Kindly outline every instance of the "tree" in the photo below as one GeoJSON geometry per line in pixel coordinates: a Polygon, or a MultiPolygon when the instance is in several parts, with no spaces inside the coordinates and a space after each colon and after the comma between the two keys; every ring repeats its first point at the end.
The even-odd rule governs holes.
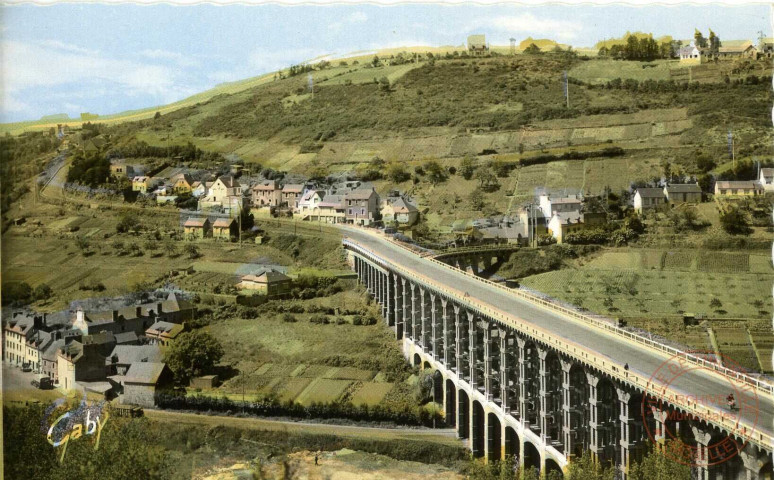
{"type": "Polygon", "coordinates": [[[208,332],[201,330],[195,330],[183,333],[169,345],[165,358],[166,362],[180,383],[186,383],[190,378],[204,374],[212,370],[214,366],[224,356],[224,351],[219,341],[208,332]]]}
{"type": "Polygon", "coordinates": [[[198,248],[193,244],[189,243],[185,245],[184,249],[183,249],[185,254],[187,255],[189,259],[193,259],[197,258],[201,255],[198,248]]]}
{"type": "Polygon", "coordinates": [[[410,180],[411,176],[405,169],[403,164],[396,162],[392,162],[386,167],[387,176],[389,180],[395,183],[401,183],[410,180]]]}
{"type": "Polygon", "coordinates": [[[243,231],[247,231],[253,228],[254,224],[254,216],[249,208],[242,208],[239,212],[240,217],[241,229],[243,231]]]}
{"type": "Polygon", "coordinates": [[[426,172],[429,181],[434,185],[445,181],[449,177],[446,171],[436,160],[431,160],[426,162],[423,167],[426,172]]]}
{"type": "Polygon", "coordinates": [[[371,63],[373,67],[377,67],[381,65],[381,61],[378,56],[374,56],[371,62],[371,63]]]}
{"type": "Polygon", "coordinates": [[[157,120],[161,118],[161,114],[160,111],[156,111],[154,116],[154,120],[157,120]]]}
{"type": "Polygon", "coordinates": [[[166,254],[170,257],[174,257],[178,255],[177,247],[175,243],[171,241],[167,241],[164,245],[164,250],[166,254]]]}
{"type": "Polygon", "coordinates": [[[35,288],[33,293],[33,297],[37,300],[48,300],[52,296],[53,292],[50,286],[44,283],[42,283],[35,288]]]}
{"type": "Polygon", "coordinates": [[[486,205],[483,191],[480,187],[471,191],[468,197],[471,209],[479,211],[483,209],[486,205]]]}
{"type": "Polygon", "coordinates": [[[707,40],[698,29],[695,29],[694,38],[694,43],[697,48],[706,48],[707,46],[707,40]]]}
{"type": "Polygon", "coordinates": [[[89,252],[90,246],[89,241],[85,237],[79,236],[77,237],[76,238],[76,245],[81,251],[83,255],[85,255],[89,252]]]}
{"type": "Polygon", "coordinates": [[[643,457],[642,461],[631,466],[629,478],[633,480],[691,480],[691,470],[690,466],[676,460],[679,458],[683,458],[684,452],[689,451],[688,447],[678,440],[667,440],[664,446],[665,453],[652,447],[648,453],[643,457]]]}
{"type": "Polygon", "coordinates": [[[479,182],[479,187],[485,191],[490,192],[497,190],[499,187],[499,182],[496,176],[492,170],[489,166],[481,166],[476,169],[475,177],[479,182]]]}
{"type": "Polygon", "coordinates": [[[32,300],[33,291],[31,286],[25,282],[11,282],[2,284],[2,305],[8,305],[21,306],[30,303],[32,300]]]}
{"type": "Polygon", "coordinates": [[[731,206],[727,211],[720,216],[720,222],[723,229],[728,233],[734,235],[749,235],[752,231],[749,221],[745,213],[735,206],[731,206]]]}
{"type": "Polygon", "coordinates": [[[462,160],[460,168],[460,172],[464,179],[469,180],[473,177],[476,168],[475,165],[475,157],[470,155],[466,155],[462,160]]]}
{"type": "Polygon", "coordinates": [[[523,52],[526,54],[533,55],[540,54],[541,50],[535,43],[531,43],[527,48],[525,48],[523,52]]]}
{"type": "Polygon", "coordinates": [[[590,454],[586,452],[581,457],[576,459],[569,463],[564,479],[569,480],[614,480],[616,471],[614,467],[605,467],[599,462],[595,462],[590,454]]]}
{"type": "Polygon", "coordinates": [[[719,49],[722,45],[721,44],[720,39],[710,28],[709,33],[709,46],[711,53],[715,54],[718,53],[719,49]]]}
{"type": "Polygon", "coordinates": [[[117,233],[125,233],[131,230],[136,230],[139,226],[139,221],[137,217],[132,213],[125,213],[120,217],[119,221],[116,226],[117,233]]]}
{"type": "Polygon", "coordinates": [[[390,89],[390,84],[389,80],[386,76],[382,76],[379,80],[379,86],[380,90],[385,91],[389,91],[390,89]]]}

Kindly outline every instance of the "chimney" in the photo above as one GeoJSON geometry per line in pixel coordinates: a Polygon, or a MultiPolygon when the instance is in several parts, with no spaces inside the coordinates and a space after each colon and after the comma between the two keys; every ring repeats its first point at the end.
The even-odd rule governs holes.
{"type": "Polygon", "coordinates": [[[157,315],[159,315],[160,316],[163,312],[162,302],[158,302],[157,305],[157,315]]]}
{"type": "Polygon", "coordinates": [[[118,312],[117,310],[113,310],[112,313],[112,320],[113,322],[117,322],[118,320],[118,312]]]}
{"type": "Polygon", "coordinates": [[[138,318],[142,316],[142,308],[141,306],[137,306],[136,309],[136,315],[138,318]]]}
{"type": "Polygon", "coordinates": [[[85,322],[84,311],[79,309],[76,313],[76,322],[85,322]]]}
{"type": "Polygon", "coordinates": [[[47,326],[47,313],[43,313],[43,325],[46,326],[47,326]]]}

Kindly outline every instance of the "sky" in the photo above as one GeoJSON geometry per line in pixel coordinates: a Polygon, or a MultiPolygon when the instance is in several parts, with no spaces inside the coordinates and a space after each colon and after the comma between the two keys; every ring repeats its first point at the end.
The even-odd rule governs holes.
{"type": "Polygon", "coordinates": [[[411,4],[380,6],[366,4],[319,6],[240,5],[214,6],[63,4],[40,6],[25,4],[0,7],[1,96],[0,122],[33,120],[49,114],[66,113],[75,119],[83,112],[106,114],[172,103],[221,83],[252,77],[323,55],[343,55],[350,52],[402,46],[462,45],[469,34],[484,33],[491,44],[507,45],[510,38],[549,38],[578,47],[591,46],[601,39],[621,36],[627,31],[644,31],[686,39],[692,38],[695,26],[706,33],[710,27],[723,39],[757,39],[759,30],[771,37],[771,13],[768,5],[591,6],[587,5],[469,5],[411,4]]]}

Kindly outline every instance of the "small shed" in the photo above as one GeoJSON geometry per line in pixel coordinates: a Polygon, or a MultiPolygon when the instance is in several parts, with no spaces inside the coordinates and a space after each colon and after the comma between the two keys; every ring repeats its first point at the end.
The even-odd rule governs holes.
{"type": "Polygon", "coordinates": [[[131,364],[123,380],[123,395],[121,399],[121,404],[129,404],[152,408],[155,404],[155,399],[156,393],[172,385],[173,376],[172,373],[165,363],[151,362],[136,362],[131,364]]]}
{"type": "Polygon", "coordinates": [[[218,218],[213,225],[213,237],[216,239],[220,239],[229,240],[239,234],[236,220],[232,218],[218,218]]]}
{"type": "Polygon", "coordinates": [[[209,389],[216,388],[220,383],[218,375],[205,375],[207,376],[196,377],[191,379],[191,387],[195,388],[204,389],[209,389]]]}
{"type": "Polygon", "coordinates": [[[211,224],[207,218],[189,218],[183,225],[186,238],[193,239],[201,239],[210,236],[211,232],[211,224]]]}
{"type": "Polygon", "coordinates": [[[292,286],[292,279],[284,274],[270,269],[267,269],[255,274],[247,275],[243,276],[237,287],[241,289],[267,295],[269,297],[281,297],[289,294],[292,286]]]}

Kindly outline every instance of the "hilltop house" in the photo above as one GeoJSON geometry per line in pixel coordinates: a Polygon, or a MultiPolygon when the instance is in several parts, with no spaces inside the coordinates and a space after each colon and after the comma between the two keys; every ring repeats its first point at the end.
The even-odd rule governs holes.
{"type": "Polygon", "coordinates": [[[698,184],[673,184],[665,186],[663,191],[668,203],[674,205],[682,203],[700,203],[702,199],[702,192],[698,184]]]}
{"type": "Polygon", "coordinates": [[[538,196],[539,207],[545,218],[550,220],[556,213],[572,213],[576,216],[580,215],[582,204],[582,199],[576,195],[572,195],[561,197],[553,197],[547,194],[543,194],[538,196]]]}
{"type": "Polygon", "coordinates": [[[693,44],[680,48],[678,53],[681,64],[695,64],[697,65],[705,62],[707,58],[704,51],[698,48],[693,44]]]}
{"type": "Polygon", "coordinates": [[[774,191],[774,168],[761,168],[758,181],[765,192],[769,192],[774,191]]]}
{"type": "Polygon", "coordinates": [[[655,188],[643,187],[636,189],[633,200],[634,208],[636,212],[641,214],[645,210],[656,208],[667,203],[667,198],[663,188],[655,188]]]}
{"type": "Polygon", "coordinates": [[[218,218],[213,225],[213,238],[217,239],[228,240],[239,235],[237,221],[233,218],[218,218]]]}
{"type": "Polygon", "coordinates": [[[378,220],[379,212],[379,199],[378,195],[373,188],[358,188],[345,194],[346,218],[346,222],[350,224],[363,225],[367,226],[378,220]]]}
{"type": "Polygon", "coordinates": [[[183,226],[185,238],[191,240],[198,239],[202,239],[211,235],[211,224],[207,218],[188,218],[183,226]]]}
{"type": "Polygon", "coordinates": [[[477,34],[468,36],[467,41],[467,50],[469,54],[474,55],[483,55],[489,52],[489,45],[487,44],[485,35],[481,34],[477,34]]]}
{"type": "Polygon", "coordinates": [[[272,207],[276,207],[280,206],[283,200],[282,197],[282,189],[277,180],[266,180],[256,185],[252,189],[252,205],[259,208],[272,207]]]}
{"type": "Polygon", "coordinates": [[[757,50],[751,41],[745,41],[737,44],[730,42],[718,48],[718,51],[715,55],[716,58],[723,60],[731,60],[739,58],[757,58],[757,50]]]}
{"type": "Polygon", "coordinates": [[[753,196],[762,195],[764,192],[764,188],[759,182],[753,181],[717,181],[715,184],[715,196],[753,196]]]}

